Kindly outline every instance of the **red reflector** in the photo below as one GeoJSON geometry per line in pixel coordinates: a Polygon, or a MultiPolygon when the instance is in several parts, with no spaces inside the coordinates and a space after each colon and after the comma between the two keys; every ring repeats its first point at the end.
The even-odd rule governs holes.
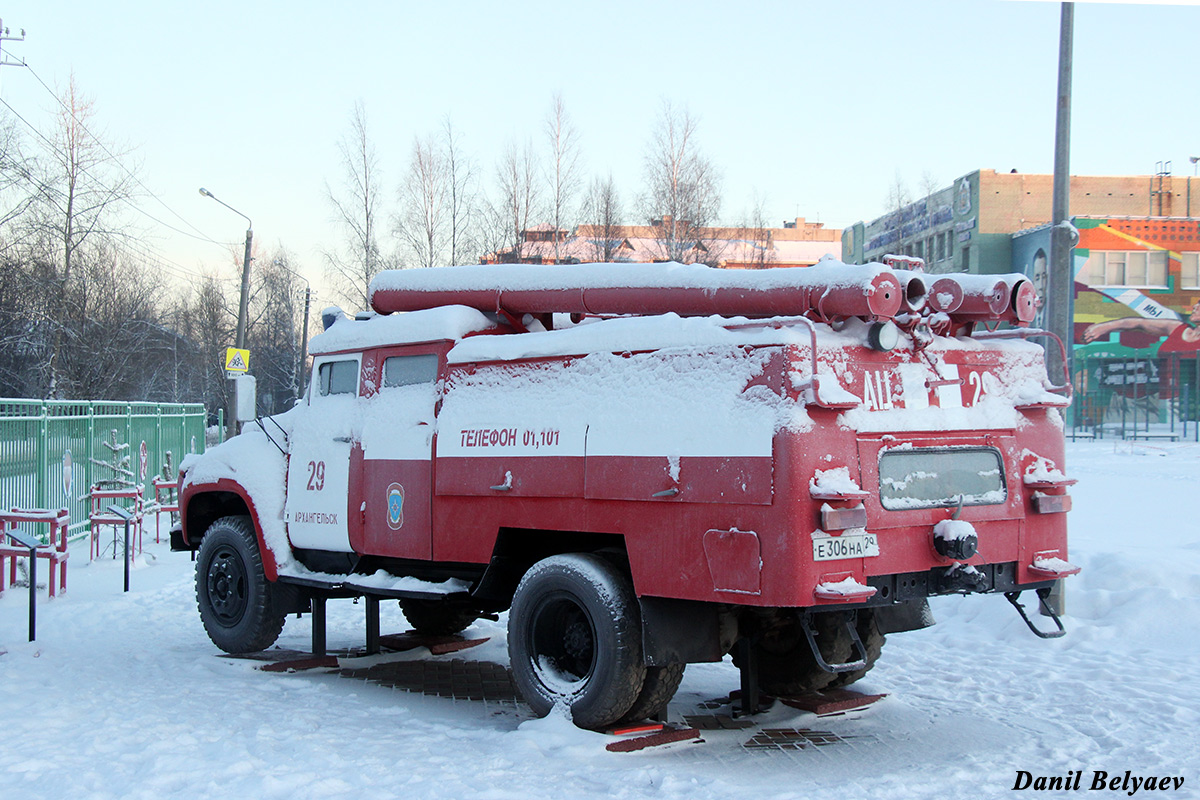
{"type": "Polygon", "coordinates": [[[865,507],[861,503],[851,508],[834,508],[825,503],[821,509],[821,529],[827,531],[866,527],[867,519],[865,507]]]}
{"type": "Polygon", "coordinates": [[[1060,513],[1070,511],[1072,506],[1071,497],[1065,494],[1061,495],[1049,495],[1038,492],[1035,492],[1033,498],[1033,508],[1036,513],[1060,513]]]}

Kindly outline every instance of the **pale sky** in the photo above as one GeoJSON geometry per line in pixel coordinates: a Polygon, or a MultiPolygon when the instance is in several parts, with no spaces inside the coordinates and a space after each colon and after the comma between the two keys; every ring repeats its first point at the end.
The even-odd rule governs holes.
{"type": "MultiPolygon", "coordinates": [[[[1058,3],[936,0],[903,2],[448,2],[235,2],[177,3],[158,0],[12,0],[0,12],[11,36],[25,28],[25,42],[2,42],[6,58],[24,59],[32,69],[0,67],[0,98],[48,134],[56,103],[35,78],[62,88],[73,70],[79,88],[94,99],[98,132],[133,149],[129,162],[155,196],[137,201],[142,210],[181,229],[197,228],[216,240],[241,242],[245,221],[197,193],[201,185],[253,219],[256,239],[269,248],[283,243],[315,286],[323,283],[320,250],[337,244],[323,185],[341,181],[336,147],[357,100],[364,102],[391,209],[415,136],[431,133],[448,114],[489,183],[501,148],[512,139],[544,146],[543,124],[556,91],[579,131],[585,175],[613,173],[632,223],[653,122],[664,98],[700,117],[700,145],[723,174],[723,221],[737,224],[758,194],[773,225],[800,216],[838,228],[880,215],[897,176],[916,194],[926,173],[941,187],[977,168],[1049,173],[1052,169],[1060,7],[1058,3]]],[[[1172,161],[1175,175],[1193,174],[1187,157],[1200,154],[1200,6],[1076,3],[1071,169],[1074,174],[1151,174],[1159,161],[1172,161]]],[[[138,213],[170,269],[237,275],[227,249],[184,237],[138,213]]]]}

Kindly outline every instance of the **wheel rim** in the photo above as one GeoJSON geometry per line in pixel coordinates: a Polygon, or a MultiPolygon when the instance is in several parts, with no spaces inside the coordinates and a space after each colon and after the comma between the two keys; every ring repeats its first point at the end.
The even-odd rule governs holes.
{"type": "Polygon", "coordinates": [[[559,592],[543,598],[530,617],[530,659],[532,669],[544,686],[557,694],[564,694],[576,691],[591,677],[595,668],[597,651],[595,625],[587,611],[573,596],[559,592]]]}
{"type": "Polygon", "coordinates": [[[214,555],[208,567],[206,579],[208,599],[217,619],[223,626],[235,626],[243,617],[248,605],[246,568],[239,554],[232,547],[220,547],[214,555]]]}

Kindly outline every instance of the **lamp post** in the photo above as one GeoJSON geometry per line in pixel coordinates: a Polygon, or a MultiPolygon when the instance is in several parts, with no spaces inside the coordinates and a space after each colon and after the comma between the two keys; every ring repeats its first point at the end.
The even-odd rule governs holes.
{"type": "MultiPolygon", "coordinates": [[[[251,250],[253,233],[250,218],[222,201],[202,186],[199,190],[200,194],[213,200],[247,220],[247,226],[245,242],[238,319],[236,333],[236,348],[244,350],[247,324],[251,250]]],[[[237,424],[232,392],[230,394],[227,411],[227,439],[237,434],[237,424]]]]}
{"type": "MultiPolygon", "coordinates": [[[[1191,187],[1192,179],[1188,179],[1187,192],[1187,208],[1186,215],[1191,218],[1191,211],[1190,207],[1191,199],[1191,187]]],[[[1200,156],[1190,156],[1189,159],[1193,166],[1193,178],[1197,177],[1197,165],[1200,160],[1200,156]]]]}

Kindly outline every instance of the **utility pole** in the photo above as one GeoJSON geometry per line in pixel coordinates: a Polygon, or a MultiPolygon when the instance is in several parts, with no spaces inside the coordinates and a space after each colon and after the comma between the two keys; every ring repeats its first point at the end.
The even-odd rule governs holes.
{"type": "MultiPolygon", "coordinates": [[[[1060,337],[1065,347],[1065,364],[1056,346],[1045,347],[1047,368],[1055,381],[1065,368],[1069,381],[1071,377],[1073,338],[1072,333],[1071,304],[1073,289],[1072,253],[1077,235],[1069,221],[1070,174],[1069,165],[1073,34],[1073,2],[1064,2],[1061,6],[1060,38],[1052,209],[1051,254],[1047,292],[1049,330],[1060,337]]],[[[1042,612],[1065,613],[1064,589],[1061,578],[1053,585],[1042,612]]]]}
{"type": "MultiPolygon", "coordinates": [[[[199,190],[200,194],[213,200],[247,220],[248,225],[246,233],[238,318],[236,332],[236,348],[244,350],[248,315],[248,300],[250,288],[250,264],[253,232],[251,218],[223,202],[202,186],[199,190]]],[[[230,392],[227,407],[227,440],[238,434],[234,393],[230,392]]]]}
{"type": "Polygon", "coordinates": [[[25,33],[24,29],[20,29],[20,35],[16,37],[10,35],[10,30],[3,26],[2,20],[0,20],[0,66],[27,66],[24,60],[17,61],[13,60],[9,60],[3,52],[3,42],[8,41],[15,41],[20,42],[25,40],[25,33]]]}
{"type": "Polygon", "coordinates": [[[21,28],[19,36],[11,36],[9,29],[3,26],[2,20],[0,20],[0,66],[26,66],[25,60],[15,61],[10,61],[5,58],[2,49],[2,43],[5,41],[16,41],[20,42],[25,40],[25,30],[21,28]]]}
{"type": "Polygon", "coordinates": [[[1051,254],[1047,295],[1049,330],[1061,338],[1066,348],[1066,365],[1062,364],[1056,347],[1047,347],[1047,360],[1052,375],[1059,375],[1064,366],[1070,371],[1072,356],[1072,322],[1070,312],[1073,281],[1071,254],[1076,242],[1076,235],[1069,222],[1070,173],[1069,166],[1073,31],[1073,2],[1063,2],[1061,9],[1061,16],[1052,210],[1051,254]]]}
{"type": "Polygon", "coordinates": [[[307,358],[307,343],[309,324],[310,307],[312,296],[311,286],[307,286],[305,292],[304,318],[301,334],[301,355],[299,367],[300,373],[298,383],[300,397],[303,397],[306,391],[306,379],[308,374],[306,366],[307,358]]]}

